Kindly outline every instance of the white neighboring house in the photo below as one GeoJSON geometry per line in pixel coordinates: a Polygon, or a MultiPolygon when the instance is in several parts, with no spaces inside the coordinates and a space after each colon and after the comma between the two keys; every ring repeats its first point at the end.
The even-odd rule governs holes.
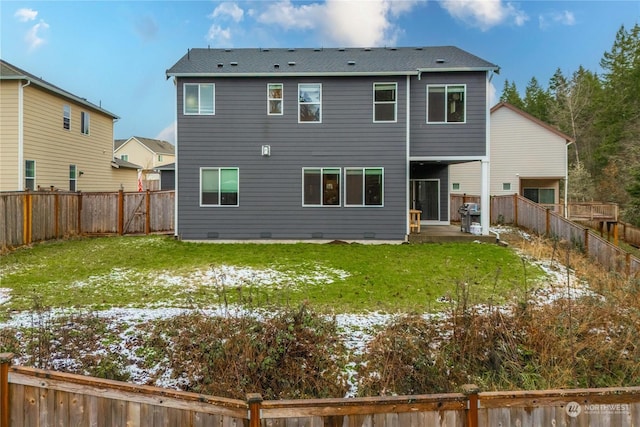
{"type": "Polygon", "coordinates": [[[114,141],[114,157],[124,161],[136,164],[141,166],[141,177],[144,190],[160,190],[160,172],[159,167],[175,163],[175,147],[170,143],[166,141],[148,138],[134,136],[127,139],[119,139],[114,141]]]}
{"type": "MultiPolygon", "coordinates": [[[[540,204],[560,204],[560,184],[563,179],[566,187],[568,170],[567,153],[568,145],[574,142],[573,138],[512,105],[502,102],[491,108],[490,123],[490,195],[507,195],[516,193],[540,204]]],[[[450,165],[449,181],[451,194],[480,195],[481,183],[480,161],[450,165]]]]}

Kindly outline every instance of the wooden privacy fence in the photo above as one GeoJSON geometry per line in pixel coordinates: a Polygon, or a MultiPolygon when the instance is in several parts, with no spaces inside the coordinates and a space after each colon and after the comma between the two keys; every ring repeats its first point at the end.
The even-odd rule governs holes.
{"type": "Polygon", "coordinates": [[[495,196],[491,198],[491,223],[511,224],[525,228],[537,234],[560,239],[568,242],[580,249],[587,255],[609,270],[630,276],[640,276],[640,259],[634,256],[608,241],[589,229],[577,223],[568,220],[556,213],[519,195],[510,196],[495,196]]]}
{"type": "Polygon", "coordinates": [[[259,394],[248,394],[246,401],[208,396],[159,388],[23,367],[10,366],[12,354],[0,354],[0,427],[16,427],[46,425],[108,427],[115,426],[143,427],[148,426],[191,427],[319,427],[330,426],[423,427],[467,427],[581,425],[596,427],[640,427],[640,387],[595,389],[495,392],[479,392],[475,385],[463,386],[463,393],[341,399],[319,399],[264,401],[259,394]]]}
{"type": "Polygon", "coordinates": [[[26,192],[16,192],[0,193],[0,251],[29,244],[35,242],[87,234],[97,235],[112,234],[147,234],[159,232],[172,232],[174,225],[174,191],[142,192],[127,193],[121,191],[104,193],[26,192]]]}

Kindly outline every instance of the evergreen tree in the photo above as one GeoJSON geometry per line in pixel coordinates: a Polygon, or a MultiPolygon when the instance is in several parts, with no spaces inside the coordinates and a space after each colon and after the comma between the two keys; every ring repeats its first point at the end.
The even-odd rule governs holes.
{"type": "Polygon", "coordinates": [[[548,91],[543,89],[539,84],[536,78],[532,77],[527,86],[525,91],[524,104],[524,110],[535,117],[547,123],[550,121],[550,112],[552,100],[551,96],[548,91]]]}
{"type": "Polygon", "coordinates": [[[518,108],[523,109],[524,103],[521,98],[516,87],[515,82],[509,82],[509,80],[505,80],[503,90],[500,99],[501,102],[506,102],[518,108]]]}

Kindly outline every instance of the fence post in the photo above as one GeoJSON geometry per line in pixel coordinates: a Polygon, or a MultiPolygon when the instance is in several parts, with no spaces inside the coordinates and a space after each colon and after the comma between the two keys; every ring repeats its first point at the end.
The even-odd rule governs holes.
{"type": "Polygon", "coordinates": [[[145,234],[149,236],[151,228],[150,221],[150,205],[151,205],[150,201],[151,195],[150,190],[147,189],[146,193],[145,208],[145,234]]]}
{"type": "Polygon", "coordinates": [[[546,215],[545,234],[548,239],[550,236],[550,208],[546,208],[546,215]]]}
{"type": "Polygon", "coordinates": [[[584,250],[586,255],[588,256],[589,254],[589,230],[588,228],[584,228],[584,250]]]}
{"type": "Polygon", "coordinates": [[[263,400],[261,394],[257,393],[248,393],[247,396],[247,402],[249,406],[249,427],[260,427],[261,425],[260,407],[263,400]]]}
{"type": "Polygon", "coordinates": [[[32,238],[33,217],[32,219],[33,203],[31,191],[27,190],[24,195],[23,202],[23,244],[28,246],[31,242],[32,238]]]}
{"type": "Polygon", "coordinates": [[[478,427],[478,410],[479,402],[478,398],[479,388],[476,384],[466,384],[462,386],[462,390],[463,394],[467,397],[467,427],[478,427]]]}
{"type": "Polygon", "coordinates": [[[118,232],[119,236],[124,234],[124,194],[123,190],[119,190],[118,195],[118,209],[117,207],[118,217],[117,222],[118,232]]]}
{"type": "Polygon", "coordinates": [[[10,414],[8,376],[9,365],[10,365],[14,355],[11,353],[1,353],[0,356],[0,427],[9,427],[10,414]]]}
{"type": "Polygon", "coordinates": [[[83,198],[83,193],[78,191],[77,196],[77,232],[79,236],[83,234],[82,229],[82,220],[83,198]]]}
{"type": "Polygon", "coordinates": [[[518,197],[517,193],[514,193],[513,198],[514,219],[514,226],[517,227],[518,227],[518,197]]]}

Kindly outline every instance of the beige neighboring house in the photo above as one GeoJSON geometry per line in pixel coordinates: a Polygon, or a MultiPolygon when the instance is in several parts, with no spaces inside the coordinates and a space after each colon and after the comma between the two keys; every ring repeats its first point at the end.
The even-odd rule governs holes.
{"type": "MultiPolygon", "coordinates": [[[[571,137],[512,105],[504,102],[492,107],[490,116],[490,195],[507,195],[516,193],[540,204],[560,204],[560,188],[561,182],[567,183],[567,146],[575,141],[571,137]]],[[[469,162],[450,166],[449,180],[452,194],[480,195],[481,183],[480,162],[469,162]]]]}
{"type": "Polygon", "coordinates": [[[141,166],[142,172],[143,190],[157,190],[161,189],[160,182],[161,167],[175,163],[175,148],[171,143],[161,140],[134,136],[127,139],[119,139],[114,141],[114,156],[119,159],[141,166]]]}
{"type": "Polygon", "coordinates": [[[0,59],[0,191],[47,190],[54,189],[64,191],[115,191],[122,188],[128,191],[136,191],[136,171],[115,165],[113,154],[114,123],[118,116],[76,95],[70,93],[5,61],[0,59]]]}

